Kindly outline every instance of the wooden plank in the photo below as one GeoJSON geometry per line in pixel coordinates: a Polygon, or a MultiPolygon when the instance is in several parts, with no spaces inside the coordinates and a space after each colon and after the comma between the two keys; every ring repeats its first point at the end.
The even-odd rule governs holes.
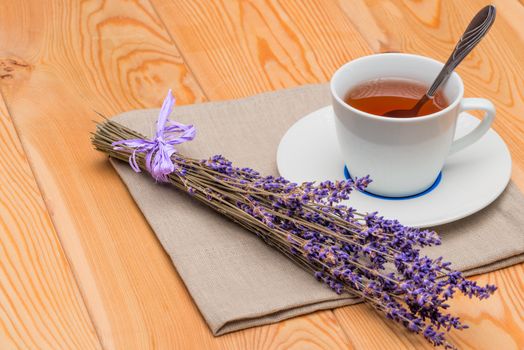
{"type": "Polygon", "coordinates": [[[353,58],[371,53],[369,47],[347,18],[342,13],[333,1],[217,1],[151,0],[168,30],[174,38],[185,59],[207,96],[213,100],[237,98],[271,90],[327,81],[335,70],[343,63],[353,58]]]}
{"type": "MultiPolygon", "coordinates": [[[[413,52],[445,60],[469,20],[481,4],[473,1],[459,3],[439,1],[412,2],[338,1],[338,7],[331,1],[308,1],[196,2],[152,0],[160,15],[206,94],[212,99],[224,99],[244,96],[263,91],[302,84],[327,81],[336,68],[348,60],[373,52],[398,51],[413,52]]],[[[500,112],[494,127],[505,139],[511,150],[514,160],[513,181],[524,190],[524,153],[522,146],[523,124],[522,61],[524,45],[515,49],[516,28],[520,25],[503,13],[489,37],[458,69],[467,86],[466,94],[492,98],[500,112]]],[[[492,337],[489,343],[475,331],[471,330],[454,335],[453,340],[462,345],[481,348],[498,341],[504,344],[519,344],[522,339],[514,337],[514,332],[522,331],[522,323],[515,313],[510,312],[500,315],[500,308],[518,308],[522,304],[523,288],[512,277],[522,269],[520,265],[483,276],[517,292],[513,297],[498,292],[491,300],[473,304],[463,298],[457,299],[454,305],[464,319],[492,337]],[[507,322],[513,325],[506,330],[494,325],[507,322]],[[479,313],[483,315],[481,319],[476,318],[479,313]]],[[[414,348],[427,347],[423,340],[386,323],[363,305],[334,310],[356,348],[414,348]]]]}
{"type": "MultiPolygon", "coordinates": [[[[38,187],[2,98],[0,96],[0,146],[3,152],[0,162],[0,329],[0,349],[100,349],[101,347],[68,261],[65,256],[38,187]]],[[[0,72],[4,73],[0,62],[0,72]]]]}
{"type": "Polygon", "coordinates": [[[349,348],[345,336],[331,312],[327,311],[216,338],[212,336],[168,258],[124,187],[104,156],[91,149],[88,132],[93,130],[94,109],[108,115],[134,108],[158,107],[167,89],[173,88],[180,104],[203,101],[204,96],[158,19],[154,10],[146,1],[55,1],[48,4],[35,0],[0,5],[0,54],[6,70],[0,84],[45,197],[56,227],[71,262],[104,347],[108,349],[145,349],[149,348],[212,349],[299,348],[306,343],[310,348],[327,349],[349,348]]]}

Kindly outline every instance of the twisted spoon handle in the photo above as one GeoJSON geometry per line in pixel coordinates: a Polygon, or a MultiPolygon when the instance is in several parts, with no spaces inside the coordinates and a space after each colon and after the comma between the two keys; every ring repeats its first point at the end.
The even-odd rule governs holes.
{"type": "Polygon", "coordinates": [[[445,83],[453,71],[457,66],[471,51],[480,41],[488,31],[494,22],[496,14],[496,8],[492,5],[488,5],[479,11],[472,20],[459,40],[451,55],[435,80],[427,92],[425,97],[432,99],[440,86],[445,83]]]}

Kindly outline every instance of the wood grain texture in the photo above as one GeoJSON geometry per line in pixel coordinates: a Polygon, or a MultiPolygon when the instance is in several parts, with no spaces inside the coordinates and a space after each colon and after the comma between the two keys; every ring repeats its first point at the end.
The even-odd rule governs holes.
{"type": "Polygon", "coordinates": [[[4,151],[0,161],[0,349],[100,349],[101,347],[69,264],[64,254],[32,172],[2,98],[0,96],[0,147],[4,151]]]}
{"type": "Polygon", "coordinates": [[[58,1],[42,2],[38,0],[12,3],[0,3],[0,83],[30,162],[35,170],[55,226],[70,260],[104,348],[109,349],[233,349],[300,348],[327,349],[346,349],[351,347],[330,310],[217,338],[212,336],[168,258],[123,185],[104,157],[93,150],[89,140],[89,132],[93,130],[94,110],[110,115],[129,109],[158,107],[167,88],[173,88],[180,104],[203,101],[204,95],[185,65],[174,44],[148,1],[58,1]]]}
{"type": "MultiPolygon", "coordinates": [[[[487,2],[481,1],[454,2],[450,1],[363,1],[359,0],[319,1],[205,1],[152,0],[167,28],[176,41],[188,65],[199,81],[202,88],[211,99],[235,98],[263,91],[309,83],[326,81],[338,66],[356,57],[375,52],[398,51],[416,53],[445,60],[470,19],[487,2]]],[[[500,1],[497,23],[486,40],[470,55],[458,69],[466,84],[466,95],[490,98],[496,104],[498,114],[494,127],[508,143],[514,160],[512,180],[524,191],[524,105],[523,72],[524,42],[522,35],[521,5],[513,1],[500,1]]],[[[453,340],[465,348],[491,348],[498,342],[510,348],[524,348],[522,316],[524,290],[521,285],[523,264],[483,276],[514,292],[496,294],[489,302],[471,302],[465,298],[456,299],[454,306],[465,321],[478,329],[453,333],[453,340]],[[507,329],[499,324],[508,324],[507,329]]],[[[336,309],[334,312],[356,349],[430,348],[420,338],[384,321],[364,305],[336,309]]]]}
{"type": "Polygon", "coordinates": [[[348,60],[371,52],[365,41],[333,1],[206,1],[151,0],[181,51],[188,65],[208,97],[213,100],[237,98],[271,90],[327,81],[331,75],[340,65],[348,60]]]}

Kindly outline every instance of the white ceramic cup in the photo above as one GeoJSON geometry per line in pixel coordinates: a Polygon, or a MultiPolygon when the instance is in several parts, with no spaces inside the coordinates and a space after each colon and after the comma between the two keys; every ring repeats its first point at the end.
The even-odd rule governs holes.
{"type": "Polygon", "coordinates": [[[345,64],[334,73],[330,83],[337,135],[341,153],[352,178],[369,175],[373,181],[367,189],[371,193],[391,197],[403,197],[418,194],[432,186],[442,169],[447,156],[472,144],[481,138],[489,129],[495,115],[495,107],[490,101],[482,98],[463,98],[464,88],[462,80],[457,73],[453,73],[445,85],[441,88],[450,106],[436,113],[419,117],[401,119],[378,116],[361,111],[344,102],[345,93],[363,82],[379,78],[396,77],[416,80],[429,86],[442,68],[443,64],[430,58],[410,54],[388,53],[362,57],[345,64]],[[457,140],[453,141],[458,115],[464,110],[485,110],[482,122],[473,131],[457,140]]]}

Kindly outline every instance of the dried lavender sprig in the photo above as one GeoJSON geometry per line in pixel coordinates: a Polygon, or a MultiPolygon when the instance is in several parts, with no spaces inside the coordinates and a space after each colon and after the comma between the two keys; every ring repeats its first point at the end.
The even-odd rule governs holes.
{"type": "MultiPolygon", "coordinates": [[[[251,169],[234,167],[222,156],[214,156],[207,160],[197,160],[176,153],[171,157],[175,168],[166,178],[170,183],[243,226],[280,251],[338,293],[351,293],[361,297],[388,317],[402,324],[412,331],[422,333],[432,344],[453,347],[445,339],[443,330],[466,328],[457,318],[445,313],[447,306],[445,302],[458,290],[467,295],[485,298],[495,291],[495,286],[478,287],[475,283],[465,279],[440,258],[433,260],[419,254],[419,247],[440,243],[438,236],[433,232],[405,227],[394,220],[386,220],[375,213],[363,214],[341,204],[353,190],[361,190],[370,182],[368,178],[334,182],[294,184],[282,178],[274,177],[264,177],[251,169]]],[[[127,160],[132,149],[114,149],[113,143],[120,140],[143,139],[142,135],[111,121],[106,121],[98,125],[92,140],[96,148],[118,159],[127,160]]],[[[136,157],[137,166],[146,169],[144,156],[139,153],[136,157]]]]}

